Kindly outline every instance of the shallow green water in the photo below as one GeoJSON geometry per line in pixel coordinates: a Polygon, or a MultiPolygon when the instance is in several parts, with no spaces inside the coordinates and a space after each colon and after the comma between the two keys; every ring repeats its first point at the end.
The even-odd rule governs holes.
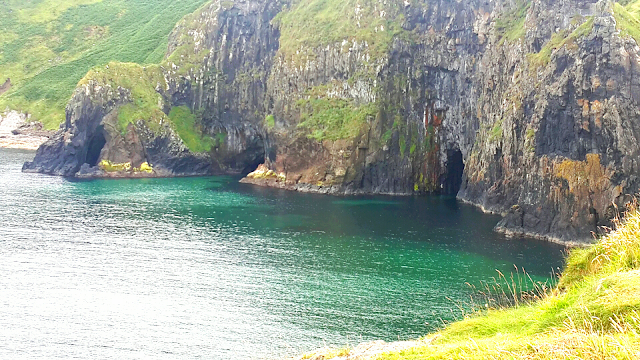
{"type": "Polygon", "coordinates": [[[516,264],[541,281],[562,264],[563,248],[552,244],[526,239],[509,240],[491,231],[499,217],[484,215],[474,208],[444,197],[337,197],[293,193],[241,184],[229,177],[167,179],[75,181],[20,172],[21,163],[33,157],[33,153],[0,149],[0,186],[4,194],[0,199],[0,357],[45,358],[262,359],[294,354],[326,345],[342,346],[375,339],[395,340],[420,336],[460,314],[454,305],[470,294],[465,282],[476,284],[496,276],[496,269],[509,274],[516,264]]]}

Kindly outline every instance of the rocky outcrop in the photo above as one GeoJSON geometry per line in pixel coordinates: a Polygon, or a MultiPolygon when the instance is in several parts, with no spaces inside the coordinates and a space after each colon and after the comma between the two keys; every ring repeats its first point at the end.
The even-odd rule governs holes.
{"type": "Polygon", "coordinates": [[[37,122],[29,121],[29,115],[14,111],[10,111],[0,114],[0,148],[7,148],[31,150],[35,150],[54,134],[53,132],[43,129],[43,123],[37,122]]]}
{"type": "Polygon", "coordinates": [[[185,147],[180,139],[168,125],[151,130],[143,121],[128,125],[123,133],[119,128],[117,115],[119,108],[132,101],[131,92],[121,87],[114,88],[91,81],[77,89],[67,108],[67,118],[61,130],[39,148],[33,162],[24,163],[23,171],[39,172],[54,175],[84,177],[120,177],[127,176],[142,177],[203,175],[211,173],[211,166],[208,156],[193,154],[185,147]],[[129,164],[127,171],[111,171],[100,166],[103,161],[115,164],[129,164]],[[139,168],[144,163],[153,164],[153,172],[136,172],[129,169],[139,168]]]}
{"type": "Polygon", "coordinates": [[[579,240],[589,241],[601,226],[611,226],[610,221],[639,188],[634,164],[638,161],[638,101],[636,96],[638,69],[638,47],[633,39],[619,36],[610,2],[583,1],[549,2],[532,2],[526,20],[539,24],[527,32],[519,48],[515,46],[502,47],[502,54],[493,49],[483,56],[481,64],[487,71],[481,72],[478,111],[483,111],[483,118],[493,118],[493,126],[501,128],[495,138],[479,136],[481,141],[466,158],[464,181],[459,197],[488,210],[507,214],[497,228],[507,233],[532,235],[564,241],[579,240]],[[581,26],[572,20],[576,13],[586,17],[581,26]],[[552,35],[543,29],[561,29],[552,35]],[[558,49],[548,49],[554,41],[558,49]]]}
{"type": "Polygon", "coordinates": [[[11,80],[9,77],[1,86],[0,84],[0,95],[1,95],[11,89],[12,85],[11,80]]]}
{"type": "MultiPolygon", "coordinates": [[[[441,131],[446,113],[449,123],[458,122],[463,133],[474,133],[477,120],[459,118],[471,112],[474,104],[472,77],[476,61],[482,49],[474,29],[477,10],[492,12],[474,2],[454,1],[437,2],[425,1],[403,5],[399,8],[394,3],[383,9],[353,9],[356,19],[366,11],[377,13],[387,22],[403,22],[397,25],[399,34],[389,45],[388,52],[378,53],[374,45],[356,38],[307,50],[309,54],[303,61],[281,51],[273,70],[269,85],[271,109],[276,124],[269,132],[276,156],[270,159],[270,166],[278,173],[286,174],[288,187],[307,190],[311,184],[321,191],[352,194],[365,193],[408,194],[431,192],[457,193],[459,180],[449,181],[441,169],[447,167],[448,149],[441,147],[441,141],[455,141],[441,131]],[[345,112],[344,117],[349,118],[342,126],[357,128],[353,134],[335,133],[323,118],[331,118],[331,111],[322,110],[323,104],[332,102],[357,108],[356,112],[365,113],[367,118],[358,119],[356,114],[345,112]],[[301,125],[307,125],[308,132],[299,131],[301,125]]],[[[451,157],[456,156],[460,145],[451,146],[451,157]]],[[[374,33],[384,31],[380,28],[369,29],[374,33]]]]}
{"type": "Polygon", "coordinates": [[[201,115],[201,123],[205,133],[223,135],[225,141],[212,153],[213,161],[224,173],[248,173],[264,161],[265,153],[264,112],[268,79],[272,66],[272,61],[278,49],[279,30],[271,24],[271,20],[281,11],[280,1],[214,1],[196,14],[189,16],[179,24],[170,36],[167,64],[164,74],[168,86],[161,91],[173,106],[185,105],[201,115]]]}
{"type": "Polygon", "coordinates": [[[517,1],[437,0],[369,2],[345,0],[339,9],[315,0],[295,2],[240,0],[213,2],[179,23],[170,38],[166,60],[156,68],[133,69],[116,65],[90,74],[67,107],[67,120],[60,132],[39,150],[33,163],[25,164],[25,170],[74,176],[110,176],[104,164],[131,164],[124,176],[138,176],[143,162],[152,165],[154,176],[218,173],[252,173],[242,181],[300,191],[347,194],[374,193],[399,194],[445,193],[505,216],[496,229],[509,234],[524,234],[562,241],[589,241],[600,226],[606,226],[640,186],[637,177],[639,118],[638,45],[617,22],[625,8],[605,0],[517,1]],[[143,78],[143,86],[126,80],[143,78]]]}
{"type": "Polygon", "coordinates": [[[312,59],[300,66],[285,60],[275,63],[273,73],[279,75],[270,85],[276,127],[269,133],[277,145],[276,157],[266,162],[281,180],[250,179],[246,181],[299,190],[335,193],[381,193],[404,194],[431,192],[450,193],[487,211],[506,215],[496,229],[512,235],[529,235],[563,242],[590,241],[602,226],[609,226],[612,218],[639,188],[636,178],[638,107],[634,94],[639,49],[633,39],[619,35],[613,11],[613,4],[605,1],[541,1],[485,4],[471,1],[444,3],[427,1],[424,8],[411,3],[403,9],[403,28],[412,30],[411,37],[397,36],[388,53],[376,59],[374,75],[363,81],[356,75],[372,63],[369,49],[360,43],[343,43],[314,49],[312,59]],[[336,140],[326,138],[318,140],[298,129],[309,115],[292,104],[323,98],[346,99],[354,104],[375,103],[376,110],[354,137],[336,140]]]}

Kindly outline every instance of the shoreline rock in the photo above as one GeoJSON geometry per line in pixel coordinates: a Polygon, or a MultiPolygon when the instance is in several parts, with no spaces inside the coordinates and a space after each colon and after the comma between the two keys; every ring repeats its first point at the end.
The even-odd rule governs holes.
{"type": "Polygon", "coordinates": [[[274,188],[305,193],[310,193],[339,196],[372,195],[407,196],[416,195],[412,193],[400,192],[374,192],[363,189],[354,189],[348,188],[340,184],[327,184],[320,182],[313,184],[298,181],[298,179],[293,179],[289,178],[283,173],[278,173],[268,168],[265,164],[261,164],[256,170],[240,180],[239,183],[250,184],[258,186],[274,188]]]}
{"type": "Polygon", "coordinates": [[[288,359],[289,360],[372,360],[383,354],[391,352],[397,352],[413,348],[427,345],[433,342],[438,337],[432,336],[427,338],[419,340],[411,340],[391,342],[387,342],[380,340],[370,342],[362,343],[351,349],[345,349],[341,350],[337,349],[325,348],[319,349],[309,353],[288,359]]]}
{"type": "Polygon", "coordinates": [[[53,135],[53,131],[44,130],[42,124],[38,122],[28,122],[28,115],[14,111],[10,111],[0,115],[0,148],[5,148],[31,150],[36,150],[53,135]]]}

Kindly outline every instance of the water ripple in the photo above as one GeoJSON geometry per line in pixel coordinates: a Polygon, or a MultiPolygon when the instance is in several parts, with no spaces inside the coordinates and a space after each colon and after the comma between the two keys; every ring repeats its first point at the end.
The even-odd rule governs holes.
{"type": "Polygon", "coordinates": [[[389,340],[419,336],[451,317],[452,299],[460,300],[467,296],[465,282],[477,283],[495,275],[495,269],[509,272],[515,262],[541,279],[562,262],[561,248],[551,244],[525,240],[506,240],[490,230],[498,219],[446,198],[412,198],[368,197],[348,199],[285,192],[242,185],[229,177],[170,179],[76,181],[20,172],[21,163],[34,155],[29,152],[0,150],[0,286],[0,358],[43,359],[199,359],[262,359],[294,354],[329,344],[340,346],[378,338],[389,340]]]}

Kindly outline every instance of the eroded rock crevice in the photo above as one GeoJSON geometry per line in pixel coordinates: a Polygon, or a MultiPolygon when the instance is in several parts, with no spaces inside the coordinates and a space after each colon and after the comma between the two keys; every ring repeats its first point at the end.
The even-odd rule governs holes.
{"type": "Polygon", "coordinates": [[[97,166],[99,162],[101,153],[103,149],[106,144],[106,140],[104,134],[104,127],[99,127],[96,132],[91,138],[87,147],[87,151],[86,160],[83,162],[91,167],[97,166]]]}
{"type": "Polygon", "coordinates": [[[459,149],[447,150],[447,161],[446,172],[442,181],[441,180],[442,193],[448,195],[457,195],[461,188],[464,174],[464,165],[462,153],[459,149]]]}

